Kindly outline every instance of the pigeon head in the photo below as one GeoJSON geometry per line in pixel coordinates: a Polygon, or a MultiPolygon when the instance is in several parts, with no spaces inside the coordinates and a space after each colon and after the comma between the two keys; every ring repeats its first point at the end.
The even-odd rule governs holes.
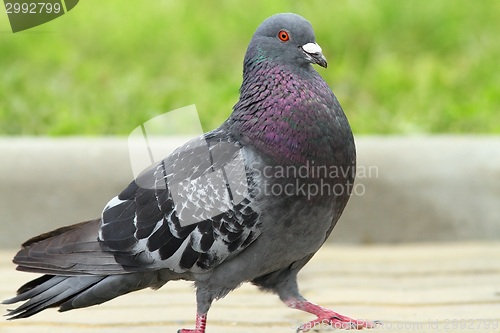
{"type": "Polygon", "coordinates": [[[243,75],[239,101],[235,105],[232,113],[225,126],[230,126],[231,134],[242,143],[251,147],[270,160],[266,163],[273,163],[277,165],[303,165],[310,161],[327,165],[350,159],[355,145],[350,145],[348,150],[338,148],[347,141],[353,142],[352,135],[347,119],[339,103],[328,85],[311,64],[317,64],[326,68],[326,60],[316,42],[313,28],[307,20],[296,14],[286,13],[271,16],[261,23],[255,32],[249,44],[245,57],[243,75]]]}
{"type": "Polygon", "coordinates": [[[326,58],[323,56],[321,47],[315,42],[315,36],[311,23],[299,15],[290,13],[275,14],[263,21],[254,34],[247,50],[246,58],[257,58],[269,60],[277,64],[284,65],[304,67],[310,66],[310,64],[317,64],[326,68],[327,64],[326,58]]]}

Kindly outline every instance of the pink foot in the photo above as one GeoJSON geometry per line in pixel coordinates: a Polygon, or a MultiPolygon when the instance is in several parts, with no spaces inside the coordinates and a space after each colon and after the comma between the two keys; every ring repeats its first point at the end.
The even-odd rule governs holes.
{"type": "Polygon", "coordinates": [[[357,320],[340,314],[315,304],[308,301],[301,301],[294,299],[285,300],[286,305],[291,308],[301,310],[318,316],[318,318],[305,324],[298,328],[297,332],[306,332],[312,329],[318,329],[330,326],[337,329],[359,329],[368,328],[366,329],[374,328],[382,322],[378,321],[369,321],[357,320]]]}
{"type": "Polygon", "coordinates": [[[202,315],[197,314],[196,319],[196,329],[192,330],[193,329],[182,329],[177,332],[179,333],[205,333],[205,331],[207,316],[206,314],[202,315]]]}

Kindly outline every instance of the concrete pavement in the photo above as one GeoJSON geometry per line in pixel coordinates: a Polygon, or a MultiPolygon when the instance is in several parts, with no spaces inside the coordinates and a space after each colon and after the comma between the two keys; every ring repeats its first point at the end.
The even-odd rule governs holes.
{"type": "MultiPolygon", "coordinates": [[[[445,243],[357,246],[348,245],[324,246],[299,275],[299,284],[303,295],[310,300],[338,312],[355,318],[383,320],[384,325],[376,330],[387,332],[445,332],[449,333],[482,332],[500,332],[500,242],[459,242],[445,243]]],[[[158,291],[146,290],[123,296],[99,306],[62,313],[49,309],[31,318],[15,321],[0,320],[0,333],[25,333],[30,332],[71,333],[137,333],[176,332],[180,328],[192,328],[194,324],[195,300],[191,284],[186,282],[171,282],[158,291]]],[[[219,332],[260,333],[294,332],[298,324],[314,319],[312,315],[286,308],[276,296],[259,292],[255,287],[247,284],[229,294],[225,299],[215,302],[209,314],[207,333],[219,332]]],[[[10,261],[15,251],[0,251],[0,299],[10,298],[20,285],[38,275],[16,272],[10,261]]],[[[3,312],[13,305],[0,307],[3,312]]]]}

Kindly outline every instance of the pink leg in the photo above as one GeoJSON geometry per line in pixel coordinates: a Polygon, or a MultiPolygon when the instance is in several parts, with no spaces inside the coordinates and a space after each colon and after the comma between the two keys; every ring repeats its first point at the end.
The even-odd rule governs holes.
{"type": "Polygon", "coordinates": [[[201,315],[197,314],[196,319],[196,326],[195,330],[189,329],[182,329],[177,332],[179,333],[205,333],[206,322],[207,318],[207,314],[201,315]]]}
{"type": "Polygon", "coordinates": [[[288,299],[283,302],[290,308],[301,310],[318,316],[317,319],[303,325],[296,332],[306,332],[314,328],[319,329],[328,326],[339,329],[352,329],[375,328],[375,326],[382,323],[378,321],[365,321],[353,319],[330,310],[305,300],[301,301],[296,299],[288,299]]]}

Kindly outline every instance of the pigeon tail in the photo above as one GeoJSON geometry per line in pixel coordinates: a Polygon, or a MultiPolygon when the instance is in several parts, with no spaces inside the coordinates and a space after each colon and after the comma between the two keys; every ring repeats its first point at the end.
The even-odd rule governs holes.
{"type": "Polygon", "coordinates": [[[24,301],[25,303],[7,313],[11,320],[29,317],[49,307],[60,307],[59,312],[100,304],[121,295],[148,287],[158,288],[169,280],[161,271],[141,272],[126,272],[111,253],[106,253],[101,250],[98,239],[99,219],[60,228],[33,238],[24,243],[22,249],[18,252],[13,261],[18,265],[17,269],[21,271],[36,272],[44,275],[25,284],[18,289],[16,296],[1,303],[6,304],[12,304],[24,301]]]}
{"type": "Polygon", "coordinates": [[[17,296],[2,302],[4,304],[11,304],[23,301],[27,301],[15,309],[8,312],[5,316],[10,316],[9,320],[29,317],[49,307],[59,307],[60,312],[86,307],[103,303],[114,298],[130,292],[142,289],[155,284],[157,281],[157,274],[153,272],[147,273],[140,272],[120,275],[98,276],[63,276],[45,275],[29,282],[20,288],[17,296]]]}
{"type": "Polygon", "coordinates": [[[33,238],[25,242],[22,249],[14,257],[13,262],[18,265],[17,270],[44,274],[69,276],[74,275],[97,275],[104,276],[112,274],[116,274],[127,273],[123,266],[117,262],[113,253],[104,252],[101,248],[98,238],[98,234],[100,225],[100,219],[97,219],[61,228],[55,230],[33,238]]]}

